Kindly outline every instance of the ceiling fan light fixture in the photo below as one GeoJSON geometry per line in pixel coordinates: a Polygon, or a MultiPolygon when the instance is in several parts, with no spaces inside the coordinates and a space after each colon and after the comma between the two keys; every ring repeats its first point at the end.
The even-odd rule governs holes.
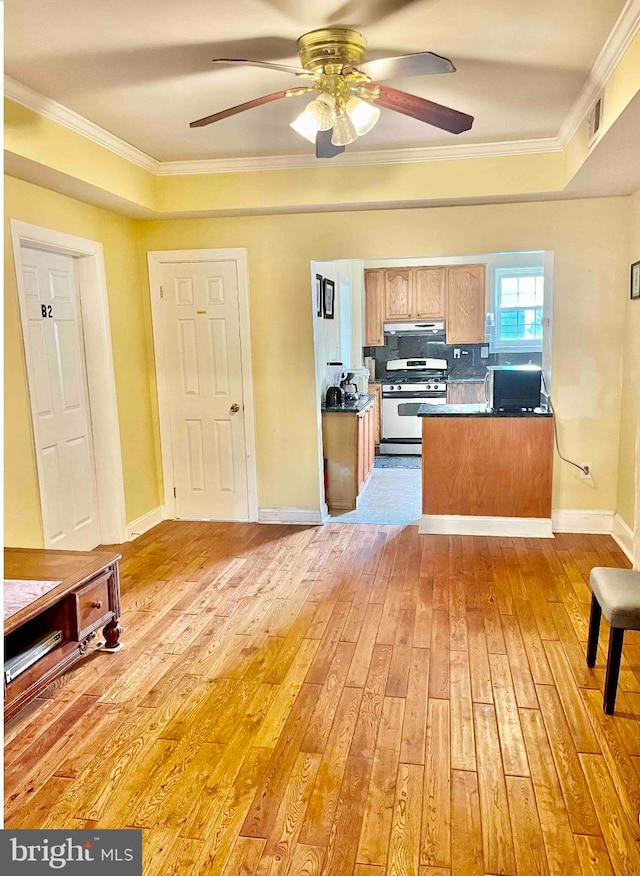
{"type": "Polygon", "coordinates": [[[320,93],[317,98],[310,102],[305,111],[312,113],[317,122],[318,130],[324,131],[329,130],[333,127],[336,119],[335,104],[334,98],[329,93],[320,93]]]}
{"type": "Polygon", "coordinates": [[[369,132],[376,124],[380,116],[380,109],[373,105],[354,96],[347,101],[346,108],[346,112],[359,137],[369,132]]]}
{"type": "Polygon", "coordinates": [[[334,146],[346,146],[352,143],[358,138],[358,134],[351,120],[345,111],[336,115],[331,141],[334,146]]]}
{"type": "Polygon", "coordinates": [[[315,144],[317,133],[319,129],[318,121],[315,114],[309,110],[309,105],[294,121],[290,123],[290,127],[310,142],[315,144]]]}

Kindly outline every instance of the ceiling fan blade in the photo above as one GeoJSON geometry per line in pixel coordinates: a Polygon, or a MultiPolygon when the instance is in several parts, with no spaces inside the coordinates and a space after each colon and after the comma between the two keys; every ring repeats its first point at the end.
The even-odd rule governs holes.
{"type": "Polygon", "coordinates": [[[450,60],[431,52],[421,52],[402,56],[373,60],[357,66],[357,70],[364,73],[372,79],[377,81],[410,76],[435,74],[455,72],[455,67],[450,60]]]}
{"type": "Polygon", "coordinates": [[[269,62],[260,61],[245,59],[233,59],[219,58],[217,59],[212,59],[212,63],[219,64],[225,64],[251,66],[276,70],[281,72],[290,73],[294,75],[309,74],[309,72],[303,68],[269,62]]]}
{"type": "Polygon", "coordinates": [[[295,88],[269,94],[227,109],[192,122],[190,124],[190,128],[202,127],[213,123],[242,112],[283,98],[294,96],[314,90],[310,87],[308,88],[295,88]]]}
{"type": "Polygon", "coordinates": [[[332,143],[331,140],[333,129],[330,129],[326,131],[318,131],[316,137],[316,158],[331,158],[346,151],[344,146],[337,146],[332,143]]]}
{"type": "MultiPolygon", "coordinates": [[[[468,130],[472,127],[474,117],[464,113],[417,96],[383,85],[379,85],[379,96],[373,102],[378,105],[387,108],[455,134],[468,130]]],[[[363,93],[363,99],[370,99],[363,93]]]]}

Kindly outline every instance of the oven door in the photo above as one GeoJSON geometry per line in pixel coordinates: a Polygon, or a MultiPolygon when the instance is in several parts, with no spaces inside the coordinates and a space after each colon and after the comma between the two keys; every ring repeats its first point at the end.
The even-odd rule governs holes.
{"type": "Polygon", "coordinates": [[[446,403],[446,396],[436,397],[402,397],[398,394],[388,398],[383,395],[382,402],[382,440],[401,439],[421,439],[422,433],[421,419],[416,415],[421,405],[441,405],[446,403]]]}

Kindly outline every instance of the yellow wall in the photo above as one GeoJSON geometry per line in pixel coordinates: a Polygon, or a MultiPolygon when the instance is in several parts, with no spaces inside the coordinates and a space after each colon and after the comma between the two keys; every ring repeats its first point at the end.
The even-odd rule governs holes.
{"type": "MultiPolygon", "coordinates": [[[[626,302],[623,385],[622,391],[620,447],[620,459],[617,508],[619,514],[633,532],[637,523],[634,519],[634,510],[637,475],[636,437],[640,418],[640,301],[630,301],[628,288],[625,297],[626,302]]],[[[640,261],[640,190],[631,199],[629,263],[640,261]]]]}
{"type": "Polygon", "coordinates": [[[151,209],[156,209],[157,179],[154,174],[59,124],[6,98],[4,105],[4,147],[5,151],[92,185],[135,204],[151,209]]]}
{"type": "Polygon", "coordinates": [[[9,219],[13,218],[101,242],[104,248],[124,472],[127,521],[131,521],[159,504],[150,398],[146,335],[136,242],[136,226],[133,221],[10,177],[5,177],[5,542],[10,545],[40,547],[43,543],[36,470],[14,269],[9,236],[9,219]]]}
{"type": "Polygon", "coordinates": [[[628,281],[628,198],[384,211],[140,222],[141,271],[149,250],[220,247],[248,248],[251,294],[251,324],[256,413],[259,505],[263,507],[319,508],[311,298],[309,261],[349,258],[437,257],[490,252],[545,249],[555,251],[555,273],[552,388],[558,414],[563,453],[576,461],[592,463],[593,481],[584,481],[556,457],[554,484],[554,509],[614,509],[616,505],[622,334],[628,281]]]}
{"type": "MultiPolygon", "coordinates": [[[[617,507],[617,453],[620,437],[620,382],[624,320],[627,309],[629,248],[629,198],[357,212],[153,221],[128,220],[15,179],[6,178],[7,215],[104,242],[124,461],[128,521],[160,504],[157,416],[146,259],[148,250],[192,248],[247,247],[249,255],[250,305],[256,415],[259,506],[319,509],[319,496],[310,269],[310,261],[358,258],[438,257],[501,251],[554,250],[555,268],[552,387],[564,455],[593,466],[593,481],[584,481],[556,457],[553,508],[596,510],[617,507]]],[[[6,423],[11,425],[6,438],[6,514],[8,543],[29,545],[42,544],[36,481],[13,271],[9,257],[6,287],[6,423]]]]}

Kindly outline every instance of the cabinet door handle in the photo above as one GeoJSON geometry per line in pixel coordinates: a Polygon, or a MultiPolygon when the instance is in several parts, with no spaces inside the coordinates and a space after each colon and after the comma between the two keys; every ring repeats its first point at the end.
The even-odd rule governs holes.
{"type": "Polygon", "coordinates": [[[102,600],[92,601],[91,607],[98,609],[102,608],[103,603],[102,600]]]}

